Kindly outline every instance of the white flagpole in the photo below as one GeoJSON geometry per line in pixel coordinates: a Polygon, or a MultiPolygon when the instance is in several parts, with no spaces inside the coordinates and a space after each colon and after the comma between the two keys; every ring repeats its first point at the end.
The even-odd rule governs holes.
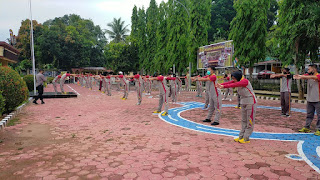
{"type": "Polygon", "coordinates": [[[30,33],[31,39],[30,37],[31,41],[31,54],[33,66],[34,83],[34,95],[36,95],[36,79],[35,68],[35,64],[34,49],[34,45],[33,32],[33,28],[32,15],[31,4],[31,0],[29,0],[30,4],[30,8],[31,24],[31,35],[30,33]]]}

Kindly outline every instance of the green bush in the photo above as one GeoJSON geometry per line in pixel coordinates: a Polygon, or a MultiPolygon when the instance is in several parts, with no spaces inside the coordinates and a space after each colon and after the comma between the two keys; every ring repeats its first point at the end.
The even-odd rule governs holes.
{"type": "Polygon", "coordinates": [[[9,112],[13,110],[22,103],[27,100],[29,94],[28,89],[26,83],[20,76],[17,72],[8,67],[0,67],[0,91],[2,91],[2,96],[4,97],[5,101],[5,112],[9,112]]]}
{"type": "Polygon", "coordinates": [[[2,93],[0,90],[0,118],[2,114],[5,110],[5,100],[3,96],[2,97],[2,93]]]}
{"type": "Polygon", "coordinates": [[[53,83],[52,82],[54,78],[52,77],[47,77],[47,84],[53,83]]]}
{"type": "Polygon", "coordinates": [[[29,92],[34,90],[34,76],[31,74],[27,75],[26,74],[23,78],[24,82],[25,81],[28,88],[29,92]]]}
{"type": "MultiPolygon", "coordinates": [[[[33,81],[34,83],[33,75],[25,75],[23,78],[27,85],[29,92],[34,90],[34,86],[33,81]]],[[[54,78],[52,77],[47,77],[47,81],[46,82],[47,84],[52,83],[52,82],[54,78]]]]}

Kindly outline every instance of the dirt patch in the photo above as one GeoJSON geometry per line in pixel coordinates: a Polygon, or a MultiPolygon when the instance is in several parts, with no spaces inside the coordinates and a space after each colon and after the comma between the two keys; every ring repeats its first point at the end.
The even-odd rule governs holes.
{"type": "Polygon", "coordinates": [[[11,130],[2,132],[1,131],[0,135],[4,143],[2,144],[6,144],[6,146],[1,148],[7,149],[18,148],[24,148],[32,146],[37,146],[37,147],[53,143],[53,137],[50,132],[50,127],[49,125],[39,124],[29,124],[31,125],[26,125],[21,131],[19,134],[12,132],[11,130]]]}

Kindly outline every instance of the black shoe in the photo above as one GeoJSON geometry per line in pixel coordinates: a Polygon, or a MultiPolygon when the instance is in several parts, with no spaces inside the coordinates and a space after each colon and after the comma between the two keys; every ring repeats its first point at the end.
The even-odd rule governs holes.
{"type": "Polygon", "coordinates": [[[281,114],[282,117],[286,117],[286,114],[281,114]]]}
{"type": "Polygon", "coordinates": [[[211,122],[211,120],[210,119],[207,119],[203,120],[203,122],[211,122]]]}
{"type": "Polygon", "coordinates": [[[43,102],[42,100],[41,104],[45,104],[44,100],[43,102]]]}
{"type": "Polygon", "coordinates": [[[290,117],[290,115],[288,114],[286,114],[286,117],[290,117]]]}
{"type": "Polygon", "coordinates": [[[33,103],[35,104],[39,104],[34,100],[33,103]]]}
{"type": "Polygon", "coordinates": [[[210,125],[219,125],[219,123],[218,122],[214,122],[210,125]]]}

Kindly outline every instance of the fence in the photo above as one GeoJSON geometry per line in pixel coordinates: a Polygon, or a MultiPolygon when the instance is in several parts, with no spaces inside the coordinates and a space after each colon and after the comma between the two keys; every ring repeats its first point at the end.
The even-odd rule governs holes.
{"type": "MultiPolygon", "coordinates": [[[[279,92],[280,90],[280,79],[253,79],[251,83],[254,90],[259,90],[272,91],[279,92]]],[[[294,93],[298,93],[297,81],[296,80],[292,80],[291,92],[294,93]]],[[[306,81],[304,81],[304,89],[306,89],[307,85],[306,81]]]]}

